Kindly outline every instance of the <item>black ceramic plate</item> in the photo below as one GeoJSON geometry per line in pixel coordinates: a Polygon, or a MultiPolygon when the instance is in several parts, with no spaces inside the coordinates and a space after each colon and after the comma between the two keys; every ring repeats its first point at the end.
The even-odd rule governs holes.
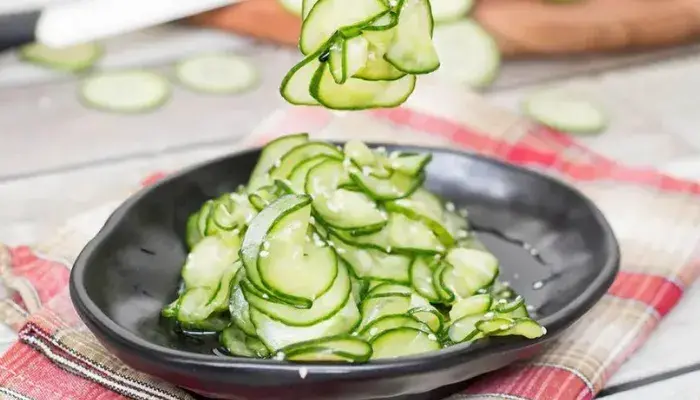
{"type": "Polygon", "coordinates": [[[305,374],[300,374],[300,366],[273,360],[257,360],[216,356],[207,345],[184,341],[159,321],[159,310],[175,298],[186,250],[183,239],[186,218],[198,209],[205,200],[236,189],[238,185],[246,183],[260,152],[250,151],[224,157],[184,171],[136,194],[115,212],[98,235],[81,253],[72,271],[70,286],[72,299],[82,319],[102,343],[128,365],[198,393],[219,398],[264,400],[269,399],[371,399],[430,392],[493,370],[538,352],[545,342],[554,338],[595,304],[611,284],[618,269],[619,251],[615,237],[600,211],[579,192],[549,177],[482,157],[453,151],[400,147],[421,152],[433,151],[433,160],[427,170],[427,186],[443,197],[469,209],[470,222],[482,229],[481,238],[502,262],[502,279],[506,280],[536,308],[537,319],[547,328],[548,334],[538,340],[510,337],[470,346],[458,345],[427,355],[357,365],[325,364],[305,365],[305,374]],[[524,249],[522,243],[527,243],[539,252],[540,260],[524,249]]]}

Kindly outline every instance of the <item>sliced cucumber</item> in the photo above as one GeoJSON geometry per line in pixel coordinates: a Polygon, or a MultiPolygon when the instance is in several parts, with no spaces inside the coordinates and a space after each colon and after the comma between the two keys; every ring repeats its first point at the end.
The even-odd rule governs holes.
{"type": "Polygon", "coordinates": [[[335,160],[327,160],[315,166],[308,172],[305,190],[313,200],[313,206],[315,211],[323,220],[326,224],[334,228],[343,230],[370,229],[383,226],[388,222],[384,213],[380,211],[373,200],[361,193],[337,188],[349,180],[342,162],[335,160]]]}
{"type": "Polygon", "coordinates": [[[403,174],[414,177],[420,175],[433,157],[429,154],[399,154],[395,156],[391,156],[384,161],[386,167],[403,174]]]}
{"type": "Polygon", "coordinates": [[[293,105],[319,105],[319,102],[310,94],[310,83],[321,65],[323,64],[319,59],[326,49],[322,50],[308,56],[295,65],[284,77],[280,86],[280,92],[283,98],[293,105]]]}
{"type": "Polygon", "coordinates": [[[292,171],[290,174],[289,179],[290,188],[296,193],[303,193],[305,189],[305,186],[308,173],[313,167],[330,158],[325,154],[321,154],[307,159],[298,164],[292,171]]]}
{"type": "Polygon", "coordinates": [[[475,340],[484,336],[482,335],[476,327],[476,324],[482,319],[483,315],[468,315],[455,320],[451,323],[448,329],[448,338],[454,343],[458,343],[475,340]]]}
{"type": "Polygon", "coordinates": [[[252,193],[248,195],[248,200],[250,203],[258,212],[265,208],[281,195],[278,185],[270,185],[264,186],[256,190],[252,193]]]}
{"type": "Polygon", "coordinates": [[[450,319],[454,321],[466,316],[475,315],[482,315],[486,313],[490,310],[493,300],[490,294],[479,294],[481,295],[476,295],[462,299],[453,305],[449,312],[450,319]]]}
{"type": "Polygon", "coordinates": [[[373,339],[371,343],[373,350],[372,359],[383,359],[420,354],[439,350],[442,346],[434,334],[425,332],[421,330],[407,327],[388,330],[373,339]]]}
{"type": "Polygon", "coordinates": [[[391,295],[395,294],[400,295],[408,295],[410,296],[413,292],[411,288],[407,286],[388,282],[383,282],[375,284],[369,291],[366,296],[370,297],[380,295],[391,295]]]}
{"type": "Polygon", "coordinates": [[[355,0],[350,8],[346,6],[346,0],[318,0],[304,20],[302,27],[299,47],[303,54],[310,54],[316,51],[334,35],[339,29],[368,24],[375,18],[388,10],[388,5],[381,0],[355,0]]]}
{"type": "MultiPolygon", "coordinates": [[[[270,274],[270,270],[277,270],[278,256],[286,254],[284,242],[297,243],[305,243],[306,227],[310,217],[310,197],[301,195],[284,195],[258,214],[252,221],[243,239],[241,251],[241,258],[245,267],[248,280],[260,291],[272,297],[302,308],[311,308],[312,299],[298,295],[297,288],[308,293],[318,290],[317,281],[311,283],[314,288],[308,287],[300,288],[293,284],[270,274]],[[280,284],[281,286],[270,287],[263,277],[263,270],[268,278],[273,280],[272,284],[280,284]]],[[[329,274],[325,272],[321,286],[325,284],[329,274]]],[[[297,258],[302,254],[298,249],[294,249],[297,258]]]]}
{"type": "Polygon", "coordinates": [[[169,82],[161,76],[152,72],[131,70],[129,71],[105,72],[93,75],[86,79],[82,84],[80,90],[81,98],[86,105],[99,110],[123,113],[137,113],[149,111],[158,108],[167,102],[170,97],[171,91],[169,82]]]}
{"type": "Polygon", "coordinates": [[[281,6],[286,10],[295,15],[300,16],[302,15],[302,0],[278,0],[281,6]]]}
{"type": "Polygon", "coordinates": [[[520,318],[513,320],[513,324],[507,329],[503,330],[499,330],[491,334],[497,336],[523,336],[529,339],[533,339],[538,338],[546,334],[546,329],[533,320],[526,318],[520,318]]]}
{"type": "Polygon", "coordinates": [[[454,21],[462,18],[467,15],[474,5],[474,0],[430,0],[433,17],[436,23],[454,21]]]}
{"type": "Polygon", "coordinates": [[[364,67],[363,67],[355,73],[354,77],[359,79],[371,81],[390,81],[397,80],[406,76],[406,73],[396,68],[384,58],[387,51],[394,38],[395,33],[395,29],[379,29],[375,30],[367,30],[362,33],[368,42],[368,52],[367,61],[364,67]]]}
{"type": "Polygon", "coordinates": [[[207,287],[195,287],[187,290],[182,296],[177,308],[177,318],[179,322],[187,324],[196,324],[206,320],[215,313],[221,312],[227,310],[233,280],[240,266],[240,262],[228,266],[219,280],[218,284],[215,288],[207,287]]]}
{"type": "Polygon", "coordinates": [[[237,327],[250,336],[257,336],[256,329],[251,320],[249,311],[250,307],[243,293],[240,285],[232,289],[231,297],[229,303],[229,310],[231,317],[232,323],[237,327]]]}
{"type": "Polygon", "coordinates": [[[426,74],[437,70],[441,64],[432,41],[433,27],[433,18],[429,0],[400,0],[397,6],[398,14],[398,21],[394,38],[384,58],[399,70],[412,74],[426,74]]]}
{"type": "Polygon", "coordinates": [[[437,51],[441,64],[436,74],[444,77],[450,81],[462,83],[474,88],[481,88],[491,84],[498,74],[501,60],[498,47],[494,39],[477,22],[470,20],[461,20],[456,22],[436,26],[433,37],[433,42],[437,51]]]}
{"type": "Polygon", "coordinates": [[[349,78],[342,86],[335,82],[327,64],[321,64],[312,79],[310,88],[311,96],[327,108],[338,110],[360,110],[370,108],[381,108],[394,107],[404,102],[414,90],[416,78],[412,75],[407,75],[402,78],[391,81],[369,81],[353,78],[349,78]]]}
{"type": "Polygon", "coordinates": [[[316,157],[321,155],[338,160],[342,160],[343,156],[342,152],[332,145],[328,143],[311,141],[300,145],[291,149],[285,154],[281,158],[278,163],[273,166],[270,171],[270,176],[275,179],[284,179],[289,178],[294,169],[302,163],[312,157],[316,157]]]}
{"type": "Polygon", "coordinates": [[[407,284],[410,282],[409,275],[409,269],[411,262],[411,258],[405,255],[391,254],[387,254],[378,250],[358,248],[344,242],[339,236],[331,235],[330,239],[341,258],[350,265],[354,275],[364,279],[372,279],[397,283],[407,284]]]}
{"type": "Polygon", "coordinates": [[[302,0],[302,19],[306,19],[311,10],[315,5],[318,1],[319,0],[302,0]]]}
{"type": "MultiPolygon", "coordinates": [[[[343,265],[337,267],[337,277],[329,290],[314,301],[312,307],[308,309],[301,309],[288,305],[267,300],[257,293],[255,289],[243,282],[242,286],[246,299],[251,306],[259,310],[270,317],[289,326],[311,326],[331,317],[336,313],[344,306],[351,294],[352,287],[349,275],[343,265]]],[[[311,274],[301,275],[307,278],[311,274]]],[[[302,282],[305,279],[295,279],[302,282]]]]}
{"type": "Polygon", "coordinates": [[[420,295],[433,302],[438,302],[441,300],[441,296],[437,292],[433,283],[433,270],[435,267],[430,263],[426,257],[416,257],[411,264],[410,275],[411,285],[420,295]]]}
{"type": "Polygon", "coordinates": [[[455,300],[456,296],[452,291],[447,288],[443,282],[443,277],[447,269],[451,267],[448,263],[442,262],[437,262],[436,265],[437,265],[433,270],[433,284],[437,293],[440,297],[442,303],[447,304],[452,304],[455,300]]]}
{"type": "Polygon", "coordinates": [[[99,59],[103,53],[102,47],[96,43],[87,43],[61,48],[52,48],[39,43],[34,43],[22,47],[19,51],[19,57],[24,60],[38,65],[61,71],[74,72],[82,71],[92,67],[99,59]]]}
{"type": "Polygon", "coordinates": [[[417,329],[429,333],[433,333],[427,325],[408,315],[386,315],[375,320],[367,325],[359,334],[359,336],[369,341],[371,341],[378,336],[388,330],[405,327],[417,329]]]}
{"type": "Polygon", "coordinates": [[[246,334],[235,326],[229,326],[220,333],[220,342],[230,354],[236,356],[253,358],[259,356],[256,352],[250,349],[246,343],[248,338],[246,334]]]}
{"type": "Polygon", "coordinates": [[[248,61],[238,56],[227,54],[207,54],[194,57],[181,61],[176,67],[176,75],[180,83],[192,90],[199,92],[217,94],[227,94],[238,93],[248,90],[257,84],[259,80],[257,69],[248,61]]]}
{"type": "Polygon", "coordinates": [[[329,58],[329,66],[331,74],[335,82],[339,84],[345,83],[348,78],[351,77],[366,64],[368,55],[368,41],[362,36],[359,35],[351,38],[341,38],[331,47],[329,58]]]}
{"type": "Polygon", "coordinates": [[[256,327],[257,334],[261,341],[271,350],[276,351],[292,344],[333,336],[349,333],[355,328],[360,321],[361,316],[356,305],[352,299],[348,299],[344,307],[330,318],[312,326],[302,327],[295,327],[286,325],[267,316],[263,313],[254,308],[250,308],[250,312],[251,320],[256,327]]]}
{"type": "Polygon", "coordinates": [[[411,294],[388,294],[384,295],[369,296],[363,300],[360,306],[362,316],[362,320],[359,329],[363,329],[370,323],[382,317],[389,315],[401,315],[406,313],[410,308],[411,298],[411,294]]]}
{"type": "Polygon", "coordinates": [[[378,201],[386,201],[400,199],[408,196],[420,187],[425,179],[423,175],[417,177],[413,177],[395,172],[388,178],[377,178],[368,173],[356,172],[351,172],[350,176],[354,183],[373,198],[378,201]]]}
{"type": "Polygon", "coordinates": [[[479,290],[492,284],[496,278],[498,273],[498,260],[489,252],[471,249],[458,248],[454,248],[446,255],[446,263],[449,265],[444,270],[440,281],[444,287],[448,288],[456,297],[465,298],[471,296],[479,290]]]}
{"type": "Polygon", "coordinates": [[[541,123],[556,129],[571,133],[590,134],[598,133],[604,130],[608,124],[608,118],[598,105],[582,96],[563,90],[542,90],[531,95],[523,102],[523,109],[527,115],[541,123]]]}
{"type": "Polygon", "coordinates": [[[284,358],[291,361],[332,361],[363,362],[368,361],[372,354],[372,348],[369,343],[364,340],[350,336],[340,336],[327,338],[294,344],[280,350],[280,353],[284,354],[284,358]]]}
{"type": "Polygon", "coordinates": [[[422,222],[430,228],[441,242],[443,246],[450,247],[454,242],[454,238],[441,203],[430,193],[422,189],[418,189],[409,196],[384,203],[387,210],[402,214],[422,222]]]}
{"type": "MultiPolygon", "coordinates": [[[[422,322],[431,329],[434,333],[438,333],[442,331],[444,324],[444,318],[442,314],[436,309],[428,304],[424,304],[424,305],[412,308],[408,311],[408,315],[410,315],[416,319],[422,322]]],[[[415,301],[415,295],[414,298],[415,301]]]]}
{"type": "Polygon", "coordinates": [[[238,258],[239,246],[232,245],[220,237],[216,236],[211,236],[203,239],[195,246],[189,255],[182,271],[182,276],[187,288],[208,288],[210,289],[218,287],[222,276],[228,267],[232,265],[238,258]]]}
{"type": "Polygon", "coordinates": [[[293,148],[304,143],[308,142],[309,138],[307,133],[301,133],[297,134],[283,136],[268,143],[264,148],[249,180],[248,189],[253,191],[266,184],[269,184],[269,178],[266,176],[275,163],[284,155],[293,148]]]}

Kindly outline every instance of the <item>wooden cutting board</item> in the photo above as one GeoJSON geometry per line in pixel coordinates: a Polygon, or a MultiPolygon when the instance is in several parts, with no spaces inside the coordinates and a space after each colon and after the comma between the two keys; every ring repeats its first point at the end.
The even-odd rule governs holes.
{"type": "MultiPolygon", "coordinates": [[[[700,38],[700,0],[584,0],[570,4],[558,4],[548,3],[543,0],[477,0],[478,4],[472,14],[495,37],[505,56],[514,57],[569,54],[626,50],[675,45],[700,38]]],[[[247,0],[243,2],[191,18],[192,23],[226,30],[288,45],[296,45],[300,29],[300,19],[284,10],[276,0],[247,0]]]]}

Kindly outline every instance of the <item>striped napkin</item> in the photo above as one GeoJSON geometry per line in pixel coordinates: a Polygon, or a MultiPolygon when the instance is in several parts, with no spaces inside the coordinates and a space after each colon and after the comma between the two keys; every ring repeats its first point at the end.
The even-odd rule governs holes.
{"type": "MultiPolygon", "coordinates": [[[[477,98],[465,98],[460,102],[446,101],[438,107],[411,101],[403,108],[357,113],[334,113],[316,108],[287,108],[273,115],[240,146],[245,147],[260,145],[278,135],[306,130],[317,138],[332,139],[360,138],[370,142],[398,142],[467,149],[541,171],[575,185],[596,202],[609,220],[620,241],[622,250],[622,270],[607,294],[581,321],[573,326],[544,353],[536,358],[475,379],[449,399],[585,400],[594,398],[610,377],[633,352],[640,347],[700,272],[700,185],[676,180],[653,171],[630,168],[589,151],[565,136],[532,123],[508,112],[487,105],[477,98]]],[[[131,193],[127,187],[122,196],[103,206],[75,217],[49,240],[32,246],[9,247],[0,245],[0,278],[15,294],[0,304],[0,319],[19,332],[19,339],[0,360],[0,393],[8,398],[45,400],[54,399],[96,400],[129,398],[140,399],[196,399],[194,395],[127,367],[102,347],[80,321],[72,306],[66,286],[71,265],[80,250],[99,229],[112,210],[131,193]]],[[[142,183],[147,185],[163,176],[157,173],[142,183]]]]}

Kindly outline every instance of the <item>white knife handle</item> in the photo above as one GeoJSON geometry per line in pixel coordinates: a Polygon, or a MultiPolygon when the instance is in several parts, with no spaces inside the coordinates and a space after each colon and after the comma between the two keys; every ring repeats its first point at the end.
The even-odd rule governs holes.
{"type": "Polygon", "coordinates": [[[37,41],[52,47],[62,47],[91,41],[136,30],[174,20],[205,11],[221,7],[236,2],[236,0],[79,0],[73,2],[57,4],[44,9],[38,22],[36,33],[37,41]]]}

